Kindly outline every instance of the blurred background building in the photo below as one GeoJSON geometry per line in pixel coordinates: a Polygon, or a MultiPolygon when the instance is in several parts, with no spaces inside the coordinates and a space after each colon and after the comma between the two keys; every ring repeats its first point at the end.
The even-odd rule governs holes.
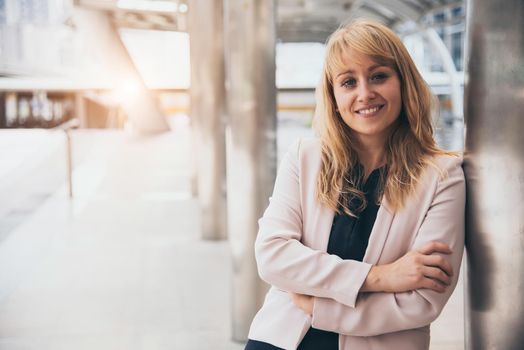
{"type": "MultiPolygon", "coordinates": [[[[82,18],[86,12],[95,11],[107,15],[141,79],[147,88],[153,92],[165,118],[181,113],[187,115],[189,102],[187,91],[190,85],[189,40],[187,32],[188,3],[173,1],[119,1],[87,0],[74,2],[70,0],[2,0],[0,4],[0,88],[3,107],[0,114],[0,127],[52,127],[73,117],[80,118],[83,127],[123,127],[128,118],[121,108],[122,99],[132,98],[134,81],[129,76],[126,81],[115,82],[112,65],[119,63],[109,61],[103,47],[87,41],[82,18]],[[82,100],[88,101],[86,106],[81,104],[82,100]]],[[[423,74],[441,100],[441,115],[449,122],[462,115],[453,116],[450,81],[440,54],[423,33],[423,28],[434,28],[445,45],[453,61],[460,86],[463,85],[464,28],[465,6],[460,2],[417,13],[418,21],[399,19],[389,5],[363,1],[359,8],[351,2],[280,1],[278,8],[278,30],[276,50],[276,82],[278,89],[279,116],[297,116],[306,119],[311,118],[314,107],[313,91],[319,80],[323,56],[323,46],[328,34],[342,22],[356,16],[367,15],[392,24],[403,37],[423,74]]]]}

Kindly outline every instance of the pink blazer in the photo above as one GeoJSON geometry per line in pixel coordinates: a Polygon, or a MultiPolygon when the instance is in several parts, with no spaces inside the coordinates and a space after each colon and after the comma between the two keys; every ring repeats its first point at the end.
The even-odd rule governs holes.
{"type": "Polygon", "coordinates": [[[316,201],[315,196],[316,179],[320,166],[320,142],[316,139],[300,141],[293,145],[281,162],[270,203],[259,223],[259,231],[255,245],[255,253],[260,277],[271,285],[262,307],[253,320],[249,334],[250,339],[266,342],[285,349],[296,349],[310,326],[339,333],[339,350],[380,349],[420,350],[429,348],[429,324],[437,318],[452,292],[457,282],[464,244],[465,181],[461,165],[461,158],[444,156],[434,159],[442,172],[429,165],[422,176],[417,193],[408,200],[402,210],[395,213],[384,199],[380,206],[363,261],[343,260],[337,256],[326,253],[334,212],[316,201]],[[452,265],[454,273],[452,284],[443,295],[426,289],[398,293],[358,293],[372,265],[391,263],[409,251],[433,240],[448,243],[454,252],[446,257],[452,265]],[[293,304],[287,291],[315,296],[313,314],[309,316],[293,304]]]}

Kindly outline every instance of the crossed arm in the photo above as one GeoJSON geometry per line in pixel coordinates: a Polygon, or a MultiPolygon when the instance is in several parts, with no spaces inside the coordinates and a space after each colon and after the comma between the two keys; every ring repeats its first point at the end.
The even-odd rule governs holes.
{"type": "MultiPolygon", "coordinates": [[[[408,292],[414,290],[423,288],[436,291],[438,293],[444,293],[447,287],[451,285],[453,273],[453,269],[450,263],[442,256],[437,254],[451,254],[452,252],[448,245],[442,242],[432,241],[417,249],[411,251],[407,253],[402,257],[390,264],[372,266],[359,292],[384,292],[389,293],[408,292]]],[[[312,296],[290,292],[293,302],[310,316],[313,312],[314,298],[312,296]]]]}

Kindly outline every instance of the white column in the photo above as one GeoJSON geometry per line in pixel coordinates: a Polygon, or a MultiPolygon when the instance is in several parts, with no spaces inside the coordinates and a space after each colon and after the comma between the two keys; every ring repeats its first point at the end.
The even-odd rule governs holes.
{"type": "Polygon", "coordinates": [[[275,43],[276,39],[275,18],[275,1],[265,0],[227,0],[226,5],[226,59],[228,107],[229,123],[227,132],[228,208],[228,233],[231,245],[233,262],[233,340],[246,341],[250,323],[261,304],[267,287],[258,277],[254,256],[254,243],[258,229],[257,222],[266,207],[274,184],[276,169],[276,97],[275,74],[275,43]]]}
{"type": "Polygon", "coordinates": [[[223,30],[223,7],[222,0],[217,1],[201,0],[191,0],[189,3],[188,24],[190,39],[191,80],[190,93],[190,116],[192,125],[195,163],[196,168],[197,192],[201,209],[202,235],[204,239],[225,239],[227,235],[226,228],[226,211],[225,180],[226,176],[224,124],[225,92],[223,30]]]}

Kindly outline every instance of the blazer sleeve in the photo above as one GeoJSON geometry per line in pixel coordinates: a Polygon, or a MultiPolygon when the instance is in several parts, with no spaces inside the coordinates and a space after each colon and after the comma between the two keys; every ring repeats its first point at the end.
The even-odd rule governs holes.
{"type": "Polygon", "coordinates": [[[360,293],[355,308],[350,308],[332,299],[315,297],[312,318],[312,326],[316,328],[354,336],[372,336],[381,334],[426,326],[436,319],[454,290],[457,282],[463,253],[464,243],[465,182],[460,159],[454,159],[447,167],[448,176],[439,181],[430,207],[419,229],[412,248],[417,248],[431,241],[439,241],[447,243],[452,248],[452,254],[443,256],[451,263],[454,272],[451,285],[441,294],[428,289],[420,289],[407,292],[395,293],[360,293]]]}
{"type": "Polygon", "coordinates": [[[301,239],[303,231],[303,214],[301,204],[299,158],[300,148],[300,141],[292,146],[283,159],[280,165],[270,203],[263,216],[259,221],[259,230],[255,244],[255,253],[259,275],[263,280],[279,289],[286,291],[329,298],[343,305],[354,307],[360,289],[365,280],[372,264],[348,260],[344,260],[337,256],[314,250],[302,244],[301,239]]]}

